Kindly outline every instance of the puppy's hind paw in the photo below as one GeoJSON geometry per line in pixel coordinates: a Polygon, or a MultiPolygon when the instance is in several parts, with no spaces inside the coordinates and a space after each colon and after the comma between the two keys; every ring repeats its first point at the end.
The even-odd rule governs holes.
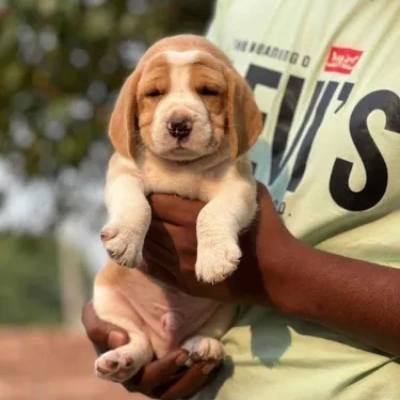
{"type": "Polygon", "coordinates": [[[201,336],[195,336],[190,338],[183,343],[182,348],[188,351],[191,360],[195,361],[202,360],[223,360],[226,356],[224,348],[222,344],[219,340],[212,338],[201,336]]]}
{"type": "Polygon", "coordinates": [[[137,366],[134,359],[129,355],[121,352],[117,350],[111,350],[98,358],[95,363],[95,375],[100,378],[117,382],[124,382],[132,377],[142,366],[142,365],[137,366]]]}

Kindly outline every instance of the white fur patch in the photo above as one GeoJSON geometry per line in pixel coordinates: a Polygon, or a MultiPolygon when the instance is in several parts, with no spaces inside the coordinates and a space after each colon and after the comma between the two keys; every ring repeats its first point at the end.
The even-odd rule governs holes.
{"type": "Polygon", "coordinates": [[[170,64],[175,65],[188,65],[192,64],[197,57],[200,51],[194,50],[190,51],[181,52],[177,51],[167,51],[166,54],[167,59],[170,64]]]}
{"type": "Polygon", "coordinates": [[[195,60],[198,54],[198,51],[189,51],[185,52],[167,51],[166,56],[171,68],[170,72],[171,88],[171,94],[190,93],[190,73],[191,65],[195,60]]]}

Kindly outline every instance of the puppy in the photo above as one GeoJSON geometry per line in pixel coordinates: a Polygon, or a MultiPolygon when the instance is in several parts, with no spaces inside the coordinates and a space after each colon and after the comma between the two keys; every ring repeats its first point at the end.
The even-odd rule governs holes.
{"type": "Polygon", "coordinates": [[[193,199],[199,199],[207,203],[198,216],[197,225],[198,252],[195,270],[198,279],[208,283],[218,283],[236,270],[242,253],[238,245],[238,233],[249,225],[256,212],[256,186],[246,152],[255,142],[262,129],[262,120],[251,89],[235,70],[227,57],[206,39],[191,35],[181,35],[160,40],[148,50],[123,86],[111,118],[109,133],[115,152],[110,161],[105,192],[109,221],[102,231],[101,237],[111,259],[96,278],[94,290],[94,307],[99,317],[126,330],[131,341],[124,346],[101,355],[95,362],[95,372],[101,378],[122,382],[130,378],[142,367],[156,357],[161,358],[169,351],[181,347],[187,349],[192,359],[222,359],[225,354],[219,338],[226,332],[235,317],[236,307],[211,300],[191,297],[155,280],[136,267],[141,263],[143,243],[151,220],[151,209],[145,197],[152,192],[171,193],[193,199]]]}

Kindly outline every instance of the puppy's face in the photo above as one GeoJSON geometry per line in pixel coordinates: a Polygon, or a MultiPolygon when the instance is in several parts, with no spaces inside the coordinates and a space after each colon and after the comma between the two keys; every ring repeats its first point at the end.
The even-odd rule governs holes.
{"type": "Polygon", "coordinates": [[[228,141],[224,141],[227,116],[226,112],[227,92],[227,84],[221,64],[206,52],[193,50],[184,52],[172,51],[163,52],[150,59],[143,70],[137,89],[137,103],[139,131],[144,145],[153,153],[163,158],[176,161],[186,161],[193,160],[214,152],[224,144],[229,147],[228,141]]]}
{"type": "Polygon", "coordinates": [[[140,137],[140,142],[151,152],[161,158],[176,161],[193,161],[221,150],[234,158],[248,150],[261,132],[262,120],[251,89],[244,79],[236,72],[225,55],[212,44],[202,37],[190,35],[182,35],[161,40],[151,47],[146,53],[136,69],[127,79],[121,91],[111,118],[109,135],[116,151],[126,157],[135,157],[138,133],[140,137]]]}

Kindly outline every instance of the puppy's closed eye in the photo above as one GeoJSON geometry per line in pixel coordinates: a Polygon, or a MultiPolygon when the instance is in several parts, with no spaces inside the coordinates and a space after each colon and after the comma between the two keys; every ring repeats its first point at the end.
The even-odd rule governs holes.
{"type": "Polygon", "coordinates": [[[199,88],[198,87],[197,91],[200,96],[218,96],[219,94],[218,90],[205,86],[203,86],[199,88]]]}
{"type": "Polygon", "coordinates": [[[156,89],[152,89],[150,90],[145,93],[145,97],[154,97],[152,98],[162,96],[163,94],[160,90],[156,89]]]}

